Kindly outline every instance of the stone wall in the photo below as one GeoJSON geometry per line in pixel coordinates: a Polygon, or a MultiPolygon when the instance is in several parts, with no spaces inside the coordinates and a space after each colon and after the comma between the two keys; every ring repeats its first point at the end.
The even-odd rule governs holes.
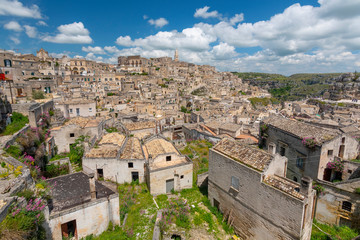
{"type": "Polygon", "coordinates": [[[204,172],[206,173],[198,174],[197,177],[197,186],[200,187],[207,187],[208,185],[208,172],[204,172]]]}
{"type": "Polygon", "coordinates": [[[315,195],[314,190],[309,198],[303,201],[262,182],[263,175],[258,171],[241,164],[211,149],[210,151],[208,187],[209,199],[214,206],[218,201],[220,211],[226,214],[231,213],[230,217],[236,232],[241,239],[310,239],[312,220],[311,212],[315,195]],[[238,177],[240,186],[238,191],[231,187],[231,176],[238,177]],[[307,203],[308,207],[304,207],[307,203]]]}
{"type": "Polygon", "coordinates": [[[29,112],[28,117],[29,115],[29,120],[30,126],[35,127],[37,127],[37,123],[39,120],[42,113],[49,112],[49,111],[54,109],[54,104],[53,100],[51,100],[49,101],[36,106],[34,105],[29,108],[29,112]]]}
{"type": "Polygon", "coordinates": [[[77,233],[79,239],[87,236],[91,234],[98,235],[105,231],[106,231],[110,221],[112,221],[114,225],[120,225],[119,202],[119,198],[117,194],[111,195],[109,199],[105,198],[93,200],[87,203],[85,203],[76,207],[65,210],[59,213],[48,213],[45,215],[47,226],[47,238],[55,240],[62,240],[61,224],[74,220],[76,220],[77,233]]]}
{"type": "Polygon", "coordinates": [[[324,188],[324,191],[318,194],[316,209],[316,218],[319,222],[326,223],[332,225],[347,224],[351,227],[360,229],[360,195],[348,190],[345,185],[360,185],[360,179],[356,179],[357,182],[353,182],[354,180],[348,182],[332,183],[318,180],[317,182],[321,184],[324,188]],[[342,207],[344,201],[350,202],[352,205],[351,211],[344,210],[342,207]]]}
{"type": "Polygon", "coordinates": [[[165,168],[160,169],[151,171],[149,171],[149,180],[148,184],[150,183],[149,189],[151,194],[153,195],[166,194],[166,180],[174,179],[174,191],[178,191],[182,189],[191,188],[193,179],[193,166],[192,162],[176,165],[165,168]],[[181,180],[181,175],[183,177],[181,180]]]}

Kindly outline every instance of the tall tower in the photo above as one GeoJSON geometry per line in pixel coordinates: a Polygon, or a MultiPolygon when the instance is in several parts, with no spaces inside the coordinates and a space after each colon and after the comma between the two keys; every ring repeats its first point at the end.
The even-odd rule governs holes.
{"type": "Polygon", "coordinates": [[[175,50],[174,61],[178,62],[179,61],[178,50],[177,49],[175,50]]]}

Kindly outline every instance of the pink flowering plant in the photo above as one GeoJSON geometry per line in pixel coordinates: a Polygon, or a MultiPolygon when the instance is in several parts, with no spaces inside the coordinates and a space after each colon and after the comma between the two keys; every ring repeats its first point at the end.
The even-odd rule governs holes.
{"type": "Polygon", "coordinates": [[[302,144],[307,147],[313,149],[311,148],[315,148],[315,147],[318,143],[316,139],[313,137],[304,137],[302,141],[302,144]]]}
{"type": "Polygon", "coordinates": [[[190,208],[184,200],[180,198],[177,198],[173,199],[169,199],[169,207],[165,208],[162,214],[162,217],[159,223],[160,229],[163,232],[167,230],[169,225],[173,223],[175,223],[178,227],[182,227],[183,228],[188,229],[191,227],[190,220],[190,208]]]}
{"type": "Polygon", "coordinates": [[[342,172],[344,169],[344,162],[342,162],[340,158],[335,158],[335,159],[327,163],[326,167],[330,169],[334,169],[335,171],[342,172]]]}
{"type": "Polygon", "coordinates": [[[40,198],[31,199],[28,201],[24,200],[26,199],[22,197],[14,204],[13,204],[8,215],[1,224],[3,228],[4,227],[11,232],[20,232],[24,233],[26,239],[38,239],[39,235],[39,230],[38,232],[39,227],[45,220],[43,211],[46,206],[45,201],[40,198]]]}

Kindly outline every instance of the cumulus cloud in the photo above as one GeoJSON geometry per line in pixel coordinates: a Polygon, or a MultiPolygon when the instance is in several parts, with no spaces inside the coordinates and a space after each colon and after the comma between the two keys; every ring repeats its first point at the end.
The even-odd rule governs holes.
{"type": "Polygon", "coordinates": [[[41,20],[42,21],[38,21],[36,24],[39,26],[48,26],[46,22],[41,20]]]}
{"type": "Polygon", "coordinates": [[[74,22],[74,23],[63,25],[61,25],[57,28],[59,32],[57,35],[53,36],[47,36],[43,37],[43,41],[51,42],[56,43],[62,43],[83,44],[89,44],[93,42],[92,38],[90,36],[89,37],[90,33],[84,26],[82,22],[74,22]]]}
{"type": "Polygon", "coordinates": [[[25,25],[24,24],[25,32],[29,38],[36,38],[38,34],[36,27],[31,26],[27,25],[25,25]]]}
{"type": "Polygon", "coordinates": [[[19,23],[15,21],[11,21],[9,22],[5,24],[4,23],[4,28],[8,30],[19,32],[21,32],[23,29],[19,23]]]}
{"type": "Polygon", "coordinates": [[[177,31],[160,31],[155,34],[132,40],[131,36],[121,36],[115,41],[118,45],[126,48],[119,49],[114,46],[108,46],[103,48],[113,59],[120,55],[140,55],[147,57],[173,56],[175,49],[179,49],[180,56],[182,60],[199,64],[208,64],[216,66],[219,70],[274,72],[289,74],[300,72],[340,72],[353,71],[360,67],[360,12],[360,1],[346,0],[318,0],[319,6],[294,4],[268,19],[252,23],[244,22],[244,15],[240,13],[228,18],[223,18],[221,14],[216,11],[210,11],[208,6],[196,10],[194,16],[201,18],[217,18],[219,22],[212,24],[201,22],[189,28],[177,31]],[[245,50],[246,52],[249,47],[252,53],[240,53],[245,50]]]}
{"type": "Polygon", "coordinates": [[[209,44],[216,40],[216,38],[210,35],[205,34],[203,30],[199,28],[194,27],[192,28],[186,28],[181,32],[173,31],[169,32],[165,31],[161,31],[154,35],[151,35],[145,38],[141,38],[133,40],[128,36],[124,37],[119,37],[116,42],[118,45],[123,46],[141,47],[145,49],[155,49],[164,50],[169,49],[173,50],[178,49],[188,49],[194,51],[201,51],[206,50],[210,48],[209,44]]]}
{"type": "Polygon", "coordinates": [[[38,19],[42,18],[41,15],[39,7],[37,5],[33,5],[28,7],[23,5],[22,3],[17,0],[0,0],[0,15],[9,16],[25,17],[38,19]]]}
{"type": "Polygon", "coordinates": [[[235,24],[243,21],[244,19],[244,14],[242,13],[240,14],[235,14],[235,16],[230,19],[230,23],[231,25],[235,25],[235,24]]]}
{"type": "Polygon", "coordinates": [[[157,26],[155,27],[161,28],[169,23],[165,18],[158,18],[160,19],[152,20],[154,19],[149,19],[148,22],[152,25],[157,26]]]}
{"type": "Polygon", "coordinates": [[[121,36],[117,38],[116,42],[118,45],[127,47],[132,45],[133,44],[130,36],[124,36],[126,37],[121,36]]]}
{"type": "Polygon", "coordinates": [[[82,47],[82,51],[88,52],[96,54],[106,54],[104,50],[101,47],[97,46],[93,47],[90,46],[86,47],[82,47]]]}
{"type": "Polygon", "coordinates": [[[196,11],[194,15],[194,17],[201,18],[206,18],[204,19],[211,18],[218,18],[222,16],[216,11],[217,10],[209,12],[210,7],[208,6],[204,6],[206,7],[196,9],[196,11]]]}

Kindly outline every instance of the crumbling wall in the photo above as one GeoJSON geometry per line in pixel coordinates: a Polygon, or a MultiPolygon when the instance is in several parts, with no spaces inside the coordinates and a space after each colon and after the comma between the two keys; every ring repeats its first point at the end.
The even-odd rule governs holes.
{"type": "Polygon", "coordinates": [[[244,165],[240,164],[217,152],[210,150],[208,189],[209,197],[211,204],[215,206],[219,203],[218,206],[220,210],[234,227],[236,232],[241,239],[310,239],[311,225],[311,217],[312,199],[302,201],[286,193],[272,187],[262,182],[262,173],[244,165]],[[239,190],[235,190],[231,185],[231,176],[239,178],[239,190]],[[304,205],[308,202],[304,230],[302,226],[304,215],[304,205]]]}

